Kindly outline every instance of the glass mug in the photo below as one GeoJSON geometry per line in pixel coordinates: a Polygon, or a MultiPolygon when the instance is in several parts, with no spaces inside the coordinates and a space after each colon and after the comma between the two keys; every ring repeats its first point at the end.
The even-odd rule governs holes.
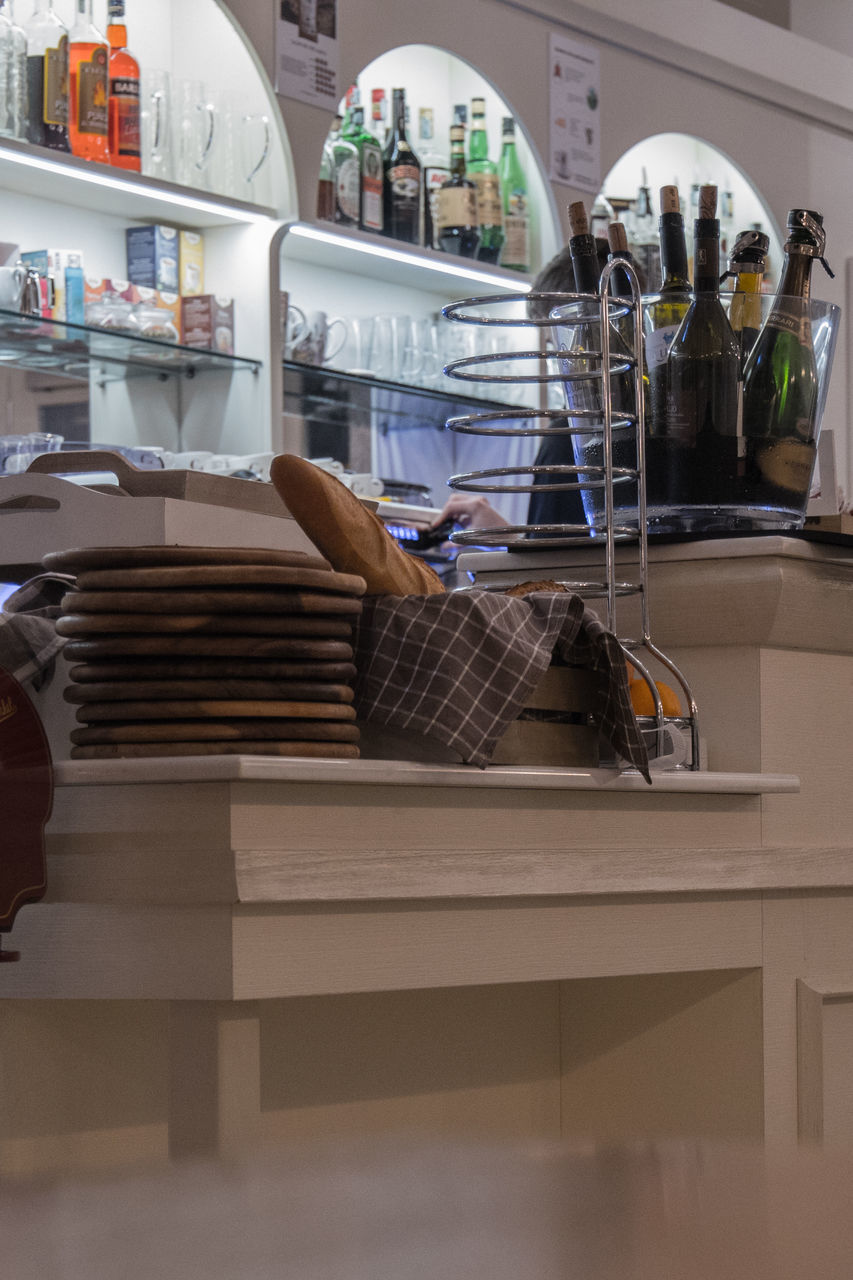
{"type": "Polygon", "coordinates": [[[142,173],[163,180],[171,180],[173,173],[173,162],[170,77],[168,72],[156,69],[142,69],[142,94],[140,118],[142,149],[142,173]]]}
{"type": "Polygon", "coordinates": [[[211,182],[211,169],[215,144],[217,137],[217,113],[215,105],[202,82],[194,80],[179,80],[175,94],[176,104],[175,134],[176,138],[176,180],[183,185],[209,190],[211,182]]]}
{"type": "Polygon", "coordinates": [[[0,308],[18,311],[20,307],[24,285],[27,277],[27,271],[23,263],[18,262],[13,265],[0,267],[0,308]]]}

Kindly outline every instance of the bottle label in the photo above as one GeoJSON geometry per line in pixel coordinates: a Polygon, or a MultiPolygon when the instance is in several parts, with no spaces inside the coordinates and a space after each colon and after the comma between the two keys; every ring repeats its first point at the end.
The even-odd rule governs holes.
{"type": "Polygon", "coordinates": [[[502,262],[506,265],[511,265],[527,270],[529,266],[529,220],[526,210],[526,198],[522,196],[516,202],[511,196],[505,218],[505,240],[502,252],[502,262]]]}
{"type": "Polygon", "coordinates": [[[44,56],[44,84],[43,119],[45,123],[66,128],[68,121],[68,74],[69,64],[67,35],[62,35],[57,46],[46,50],[44,56]]]}
{"type": "Polygon", "coordinates": [[[645,351],[647,368],[651,370],[666,363],[670,346],[679,327],[679,323],[659,328],[648,334],[645,339],[645,351]]]}
{"type": "Polygon", "coordinates": [[[382,231],[383,227],[383,158],[380,148],[371,144],[363,144],[361,158],[362,225],[369,230],[382,231]]]}
{"type": "Polygon", "coordinates": [[[503,226],[503,210],[501,196],[500,180],[497,174],[481,173],[475,173],[470,175],[476,183],[477,191],[477,207],[480,226],[503,226]]]}
{"type": "Polygon", "coordinates": [[[110,82],[110,94],[115,124],[115,145],[119,156],[139,157],[141,153],[140,126],[140,100],[139,82],[136,77],[113,77],[110,82]]]}
{"type": "Polygon", "coordinates": [[[95,46],[90,61],[81,61],[77,67],[77,87],[75,121],[77,130],[82,134],[108,136],[107,99],[107,61],[108,51],[106,46],[95,46]]]}
{"type": "Polygon", "coordinates": [[[449,170],[440,166],[428,166],[423,171],[423,178],[425,199],[424,206],[424,216],[425,222],[423,240],[426,247],[438,247],[435,241],[439,225],[439,193],[443,185],[448,179],[450,175],[449,170]]]}
{"type": "Polygon", "coordinates": [[[406,164],[391,166],[388,172],[388,177],[393,193],[399,200],[417,202],[420,189],[420,170],[417,166],[406,164]]]}
{"type": "Polygon", "coordinates": [[[476,193],[472,187],[463,186],[443,187],[438,193],[436,226],[439,233],[445,228],[477,225],[477,214],[476,193]]]}
{"type": "Polygon", "coordinates": [[[812,341],[809,308],[804,304],[801,309],[797,308],[797,314],[791,311],[773,308],[766,321],[766,328],[792,333],[801,344],[810,346],[812,341]]]}
{"type": "Polygon", "coordinates": [[[361,178],[358,159],[353,155],[348,157],[339,164],[336,171],[336,195],[338,207],[341,213],[347,220],[358,222],[361,178]]]}

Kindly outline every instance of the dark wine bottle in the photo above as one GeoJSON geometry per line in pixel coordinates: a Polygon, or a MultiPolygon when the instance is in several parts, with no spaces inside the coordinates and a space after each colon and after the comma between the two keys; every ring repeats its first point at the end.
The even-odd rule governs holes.
{"type": "MultiPolygon", "coordinates": [[[[774,489],[778,506],[803,513],[816,454],[816,428],[818,382],[811,328],[810,295],[811,268],[816,257],[824,264],[825,234],[820,213],[796,208],[788,213],[784,271],[772,308],[747,359],[744,371],[744,425],[758,478],[774,489]]],[[[764,495],[773,503],[774,494],[764,495]]]]}
{"type": "Polygon", "coordinates": [[[418,244],[420,232],[421,188],[421,164],[407,138],[405,89],[392,89],[392,129],[384,155],[384,232],[392,238],[409,243],[418,244]]]}
{"type": "Polygon", "coordinates": [[[569,205],[568,213],[571,232],[569,247],[577,293],[598,294],[600,267],[595,238],[591,233],[586,208],[581,200],[569,205]]]}
{"type": "Polygon", "coordinates": [[[661,269],[661,281],[658,293],[646,303],[644,311],[645,359],[649,383],[646,410],[646,430],[651,437],[665,432],[667,389],[667,358],[670,345],[690,305],[691,295],[684,225],[677,185],[668,185],[660,188],[660,211],[659,226],[661,269]]]}
{"type": "Polygon", "coordinates": [[[729,318],[739,348],[741,375],[748,356],[757,338],[761,325],[761,288],[766,266],[766,258],[769,247],[769,236],[757,230],[746,230],[738,234],[728,259],[727,270],[721,278],[721,282],[730,277],[735,279],[735,287],[730,305],[729,318]]]}
{"type": "Polygon", "coordinates": [[[467,258],[476,258],[480,237],[477,215],[477,189],[475,183],[466,177],[466,168],[464,148],[465,127],[460,124],[450,127],[450,176],[442,185],[437,194],[436,219],[437,243],[443,251],[467,258]]]}

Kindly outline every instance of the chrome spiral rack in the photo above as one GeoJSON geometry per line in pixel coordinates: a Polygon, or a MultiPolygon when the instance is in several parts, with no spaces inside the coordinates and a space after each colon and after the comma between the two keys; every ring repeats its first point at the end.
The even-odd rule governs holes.
{"type": "Polygon", "coordinates": [[[468,298],[445,306],[441,313],[448,321],[492,330],[532,330],[537,346],[517,351],[489,351],[452,360],[443,370],[447,376],[468,384],[488,384],[502,389],[523,386],[538,388],[539,407],[517,407],[466,414],[448,419],[446,426],[451,432],[488,437],[570,438],[574,462],[486,468],[451,476],[447,485],[458,492],[489,495],[580,492],[587,518],[584,523],[515,524],[457,530],[450,537],[458,545],[523,552],[533,578],[544,577],[586,598],[605,601],[605,625],[617,636],[627,658],[649,689],[656,714],[639,719],[653,755],[661,760],[672,754],[671,725],[690,738],[685,768],[699,769],[698,709],[688,682],[673,661],[652,642],[649,614],[645,426],[644,418],[642,297],[633,264],[617,256],[603,268],[598,294],[525,292],[468,298]],[[543,569],[541,554],[563,548],[602,548],[603,574],[595,579],[565,576],[550,554],[543,569]],[[686,717],[666,717],[653,676],[640,655],[644,652],[671,673],[682,690],[688,710],[686,717]],[[633,637],[621,635],[617,607],[619,597],[639,597],[641,634],[633,637]],[[618,267],[629,280],[631,296],[613,298],[609,278],[618,267]],[[616,543],[636,550],[636,563],[616,572],[616,543]],[[542,407],[555,386],[564,398],[560,407],[542,407]]]}

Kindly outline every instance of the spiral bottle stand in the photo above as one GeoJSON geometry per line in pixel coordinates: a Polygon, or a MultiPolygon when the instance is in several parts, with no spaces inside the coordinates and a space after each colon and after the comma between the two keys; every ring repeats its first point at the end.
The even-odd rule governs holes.
{"type": "Polygon", "coordinates": [[[451,361],[444,374],[465,383],[507,386],[562,386],[567,403],[561,408],[510,408],[456,416],[446,421],[448,431],[488,437],[545,437],[555,435],[600,439],[601,462],[497,467],[456,474],[447,483],[458,492],[485,494],[551,493],[597,490],[603,499],[603,515],[584,524],[519,524],[455,531],[450,537],[455,544],[522,550],[534,566],[537,551],[590,546],[590,533],[604,545],[604,577],[598,580],[558,578],[559,584],[584,597],[606,600],[606,626],[617,635],[629,661],[648,686],[656,711],[650,725],[658,758],[666,755],[666,719],[655,680],[637,652],[643,649],[672,674],[684,694],[689,714],[675,720],[690,733],[689,769],[699,769],[698,710],[687,680],[670,658],[652,643],[647,593],[648,561],[645,473],[645,439],[642,370],[643,333],[641,292],[633,265],[617,257],[604,266],[598,295],[543,292],[489,295],[457,301],[441,309],[448,321],[483,327],[535,330],[538,348],[474,354],[451,361]],[[618,626],[617,598],[640,596],[641,637],[621,637],[618,626]],[[617,540],[637,546],[636,572],[628,579],[616,577],[615,553],[617,540]],[[634,440],[636,464],[627,466],[614,463],[614,430],[634,440]],[[554,331],[563,323],[581,339],[556,350],[545,347],[541,331],[554,331]],[[617,265],[630,280],[631,297],[611,298],[609,278],[617,265]],[[618,514],[614,493],[631,484],[637,485],[636,507],[618,514]],[[614,407],[613,383],[615,378],[630,379],[629,409],[614,407]],[[627,318],[619,347],[614,351],[614,321],[627,318]],[[528,310],[524,316],[501,314],[521,304],[528,310]],[[551,317],[558,309],[563,314],[557,322],[551,317]],[[530,306],[546,315],[530,315],[530,306]],[[524,372],[534,361],[536,372],[524,372]]]}

